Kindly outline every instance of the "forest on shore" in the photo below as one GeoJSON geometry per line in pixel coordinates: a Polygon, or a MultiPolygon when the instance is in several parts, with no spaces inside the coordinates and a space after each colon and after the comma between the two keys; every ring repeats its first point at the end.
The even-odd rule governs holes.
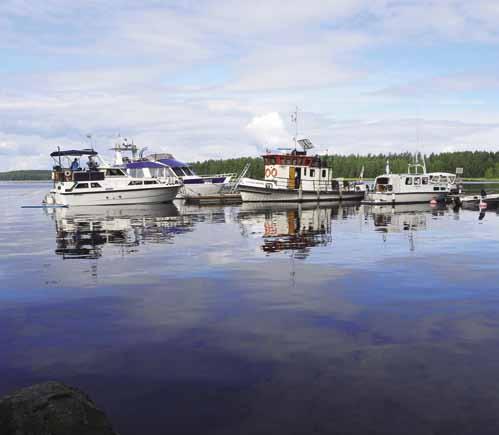
{"type": "MultiPolygon", "coordinates": [[[[387,159],[390,163],[390,168],[392,173],[403,173],[407,171],[407,165],[414,160],[413,154],[406,152],[402,153],[360,155],[356,154],[344,155],[329,155],[324,157],[331,168],[335,177],[355,178],[359,177],[362,167],[364,167],[364,178],[374,178],[378,175],[384,173],[387,159]]],[[[499,152],[474,151],[435,153],[425,156],[427,171],[442,171],[455,173],[456,168],[463,168],[463,178],[476,178],[499,179],[499,152]]],[[[250,167],[246,176],[254,178],[263,178],[264,170],[262,157],[243,157],[228,159],[215,159],[192,163],[194,170],[200,174],[240,173],[248,162],[250,167]]],[[[41,180],[50,180],[50,171],[44,170],[23,170],[23,171],[0,172],[0,180],[6,181],[41,180]]]]}
{"type": "MultiPolygon", "coordinates": [[[[414,155],[408,152],[403,153],[358,155],[360,154],[340,155],[330,155],[325,157],[328,166],[332,168],[334,177],[354,178],[359,177],[362,167],[364,167],[364,178],[373,178],[385,172],[386,162],[389,161],[391,173],[403,173],[407,171],[407,164],[414,161],[414,155]]],[[[463,168],[463,178],[484,178],[495,179],[499,178],[499,152],[473,151],[434,153],[425,156],[426,165],[429,172],[441,171],[454,173],[457,168],[463,168]]],[[[256,158],[243,158],[212,160],[192,163],[196,173],[203,174],[227,173],[234,172],[239,173],[248,162],[251,166],[246,176],[254,178],[262,178],[264,171],[263,160],[260,156],[256,158]]],[[[422,158],[418,157],[420,162],[422,158]]]]}

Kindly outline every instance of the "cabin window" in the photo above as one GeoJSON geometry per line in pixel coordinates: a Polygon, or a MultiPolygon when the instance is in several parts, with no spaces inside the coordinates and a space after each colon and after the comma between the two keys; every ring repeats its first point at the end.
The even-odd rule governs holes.
{"type": "Polygon", "coordinates": [[[387,177],[381,177],[376,180],[376,184],[381,185],[385,185],[389,183],[389,178],[387,177]]]}
{"type": "Polygon", "coordinates": [[[436,186],[432,189],[435,191],[438,191],[439,189],[440,188],[436,186]]]}
{"type": "Polygon", "coordinates": [[[420,185],[421,183],[421,178],[419,177],[415,177],[414,180],[414,185],[420,185]]]}
{"type": "Polygon", "coordinates": [[[106,175],[109,176],[122,176],[126,175],[124,173],[121,169],[117,169],[113,168],[111,169],[107,169],[106,171],[106,175]]]}
{"type": "Polygon", "coordinates": [[[101,185],[98,183],[91,183],[91,187],[94,188],[101,188],[101,185]]]}
{"type": "Polygon", "coordinates": [[[134,178],[142,178],[144,177],[144,173],[143,169],[140,168],[130,169],[130,176],[132,176],[134,178]]]}
{"type": "Polygon", "coordinates": [[[393,186],[391,185],[387,185],[386,187],[387,191],[391,192],[393,188],[393,186]]]}
{"type": "Polygon", "coordinates": [[[303,175],[306,176],[307,174],[307,168],[304,168],[303,171],[303,175]]]}
{"type": "Polygon", "coordinates": [[[141,185],[144,183],[141,181],[137,180],[133,180],[129,182],[129,185],[141,185]]]}
{"type": "Polygon", "coordinates": [[[76,185],[75,189],[84,189],[89,187],[88,183],[80,183],[76,185]]]}
{"type": "Polygon", "coordinates": [[[273,165],[277,164],[276,163],[276,159],[275,158],[271,158],[270,160],[270,164],[273,165]]]}
{"type": "Polygon", "coordinates": [[[159,183],[155,180],[148,180],[144,181],[145,186],[146,185],[157,184],[159,183]]]}
{"type": "Polygon", "coordinates": [[[428,177],[422,177],[422,183],[423,185],[427,185],[428,183],[428,177]]]}
{"type": "Polygon", "coordinates": [[[412,177],[406,177],[405,182],[406,185],[412,185],[413,183],[412,177]]]}
{"type": "Polygon", "coordinates": [[[314,169],[310,169],[310,177],[314,177],[315,175],[315,170],[314,169]]]}
{"type": "Polygon", "coordinates": [[[324,168],[322,171],[322,178],[326,178],[326,171],[324,168]]]}

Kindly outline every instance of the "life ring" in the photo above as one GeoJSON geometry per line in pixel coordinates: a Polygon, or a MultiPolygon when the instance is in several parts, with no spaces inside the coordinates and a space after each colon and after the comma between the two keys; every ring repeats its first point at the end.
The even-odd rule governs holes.
{"type": "Polygon", "coordinates": [[[277,176],[277,171],[274,167],[271,172],[272,176],[275,177],[277,176]]]}
{"type": "Polygon", "coordinates": [[[268,167],[265,171],[265,177],[269,177],[271,173],[271,171],[268,167]]]}
{"type": "Polygon", "coordinates": [[[65,178],[66,177],[70,177],[71,176],[71,172],[70,170],[66,170],[64,173],[65,178]]]}

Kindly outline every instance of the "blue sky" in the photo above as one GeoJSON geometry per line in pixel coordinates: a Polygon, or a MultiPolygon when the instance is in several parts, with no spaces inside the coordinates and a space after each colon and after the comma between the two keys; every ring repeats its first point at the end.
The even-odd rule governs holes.
{"type": "Polygon", "coordinates": [[[50,167],[49,152],[56,147],[87,146],[86,134],[91,133],[98,149],[105,154],[120,134],[153,151],[168,151],[185,160],[257,155],[268,147],[287,146],[293,133],[289,115],[296,105],[300,108],[300,133],[311,138],[320,152],[359,153],[411,150],[432,151],[471,149],[499,149],[499,1],[419,0],[251,1],[190,1],[72,0],[1,0],[0,11],[0,170],[50,167]]]}

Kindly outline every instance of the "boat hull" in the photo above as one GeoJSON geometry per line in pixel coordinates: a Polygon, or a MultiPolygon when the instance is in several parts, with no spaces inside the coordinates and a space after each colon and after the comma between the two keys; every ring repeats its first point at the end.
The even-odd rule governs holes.
{"type": "Polygon", "coordinates": [[[366,198],[361,202],[364,204],[400,204],[421,203],[425,203],[434,200],[438,202],[444,201],[449,192],[422,192],[400,193],[383,193],[375,192],[367,194],[366,198]]]}
{"type": "Polygon", "coordinates": [[[325,191],[300,191],[296,189],[270,189],[251,186],[244,186],[240,185],[239,189],[241,196],[243,202],[305,202],[330,201],[361,200],[364,196],[364,192],[354,191],[341,191],[337,190],[325,191]]]}
{"type": "Polygon", "coordinates": [[[223,188],[227,185],[224,183],[200,183],[198,184],[185,184],[179,192],[179,197],[188,198],[196,197],[201,196],[205,196],[216,195],[222,192],[223,188]]]}
{"type": "Polygon", "coordinates": [[[174,186],[163,186],[151,188],[145,188],[129,190],[112,190],[88,192],[66,193],[62,193],[55,191],[51,191],[51,195],[55,204],[70,206],[85,206],[142,204],[163,203],[172,201],[176,196],[181,186],[177,185],[174,186]]]}

